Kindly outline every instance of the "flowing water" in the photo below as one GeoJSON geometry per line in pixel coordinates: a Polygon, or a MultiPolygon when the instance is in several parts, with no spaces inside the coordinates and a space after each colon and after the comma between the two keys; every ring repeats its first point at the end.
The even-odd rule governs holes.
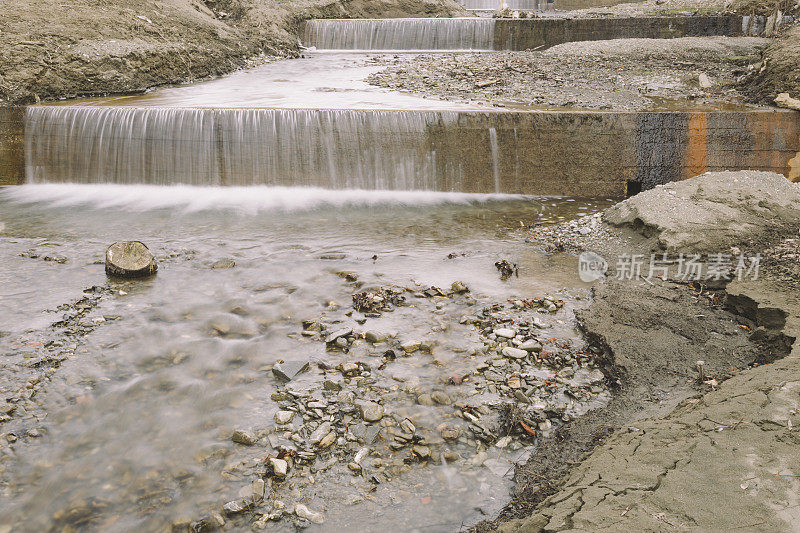
{"type": "Polygon", "coordinates": [[[506,7],[512,10],[537,11],[541,11],[542,7],[540,0],[462,0],[461,3],[467,10],[484,11],[494,11],[506,7]]]}
{"type": "MultiPolygon", "coordinates": [[[[481,342],[472,329],[458,324],[465,305],[446,299],[441,307],[425,300],[359,324],[346,314],[353,290],[336,272],[353,271],[365,285],[446,286],[459,279],[470,287],[477,306],[533,295],[554,294],[565,287],[566,308],[548,320],[547,335],[576,340],[570,313],[586,292],[576,279],[574,259],[540,255],[520,240],[519,225],[570,219],[602,207],[605,203],[549,198],[291,189],[48,184],[11,187],[0,190],[2,354],[0,390],[5,398],[24,391],[3,431],[19,436],[14,449],[0,447],[0,522],[18,531],[60,531],[69,526],[98,531],[152,531],[231,500],[253,477],[248,471],[268,454],[264,447],[244,447],[229,441],[234,428],[273,428],[276,403],[270,398],[281,386],[268,369],[280,359],[337,362],[350,357],[378,361],[367,347],[347,355],[326,351],[324,343],[301,337],[302,321],[324,317],[363,329],[397,332],[399,339],[436,337],[435,359],[421,352],[373,371],[374,384],[386,397],[387,412],[408,413],[419,427],[437,427],[450,408],[413,406],[391,396],[399,383],[415,383],[420,390],[432,390],[466,363],[464,351],[481,342]],[[137,282],[107,282],[101,265],[106,244],[127,238],[147,241],[161,265],[155,278],[137,282]],[[501,281],[492,263],[506,257],[520,263],[520,276],[501,281]],[[210,268],[221,257],[235,260],[234,269],[210,268]],[[68,304],[87,298],[93,303],[88,310],[68,304]]],[[[319,470],[274,492],[286,505],[302,501],[327,517],[321,529],[446,531],[496,512],[506,500],[512,462],[524,456],[526,449],[492,450],[481,468],[465,463],[438,466],[391,466],[397,474],[376,487],[338,466],[319,470]]],[[[268,522],[269,530],[286,530],[285,522],[268,522]]],[[[470,458],[470,447],[453,449],[470,458]]]]}
{"type": "Polygon", "coordinates": [[[465,50],[488,51],[495,49],[494,36],[495,20],[483,18],[453,18],[449,19],[418,18],[414,19],[360,19],[344,20],[336,19],[306,21],[303,40],[304,45],[322,50],[465,50]]]}
{"type": "MultiPolygon", "coordinates": [[[[263,501],[226,517],[230,530],[290,531],[296,526],[331,531],[451,531],[497,513],[507,500],[514,466],[537,445],[529,429],[488,430],[490,420],[501,423],[504,406],[525,393],[541,424],[558,424],[605,402],[609,396],[575,326],[572,310],[587,304],[588,289],[578,281],[574,257],[542,254],[524,243],[523,226],[574,219],[602,208],[609,202],[503,194],[508,172],[521,173],[514,117],[369,88],[362,79],[376,69],[367,56],[322,54],[307,59],[271,64],[202,84],[161,89],[142,96],[97,98],[29,108],[25,114],[27,185],[0,188],[0,397],[0,531],[164,531],[205,531],[226,502],[252,501],[262,479],[268,479],[263,501]],[[156,277],[132,282],[107,279],[102,262],[107,245],[124,240],[144,240],[160,262],[156,277]],[[511,360],[501,355],[491,327],[475,326],[480,320],[536,330],[543,344],[541,359],[511,360]],[[390,310],[377,313],[355,307],[353,295],[380,289],[404,295],[390,310]],[[292,464],[287,480],[271,477],[265,465],[278,454],[292,464]],[[386,412],[378,424],[357,411],[368,400],[380,402],[386,412]],[[298,503],[324,515],[324,524],[310,524],[292,514],[298,503]],[[286,385],[277,370],[297,362],[311,365],[286,385]],[[309,441],[324,419],[334,428],[326,446],[309,441]],[[518,275],[500,278],[495,261],[517,263],[518,275]],[[326,344],[326,335],[341,327],[356,333],[326,344]],[[287,425],[276,421],[278,410],[299,411],[287,425]],[[251,446],[233,442],[234,429],[247,432],[251,446]],[[425,350],[402,348],[415,339],[425,350]],[[438,393],[436,403],[420,399],[438,393]]],[[[473,47],[491,42],[491,25],[431,20],[380,41],[344,40],[331,27],[324,42],[361,46],[473,47]]]]}

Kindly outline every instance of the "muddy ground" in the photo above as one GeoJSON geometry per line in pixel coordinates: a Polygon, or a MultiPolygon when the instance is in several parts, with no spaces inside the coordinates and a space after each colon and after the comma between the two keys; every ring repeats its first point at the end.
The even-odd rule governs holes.
{"type": "Polygon", "coordinates": [[[370,77],[368,81],[374,85],[449,100],[479,102],[489,106],[573,107],[591,109],[635,110],[658,109],[675,109],[676,105],[709,106],[744,102],[744,97],[737,88],[738,81],[760,61],[761,54],[771,41],[762,38],[688,37],[676,39],[620,39],[605,41],[567,43],[541,51],[438,55],[389,59],[388,69],[370,77]]]}
{"type": "Polygon", "coordinates": [[[306,18],[347,17],[451,16],[464,13],[453,0],[362,0],[348,1],[314,0],[241,2],[237,0],[160,0],[99,2],[92,0],[12,0],[4,3],[0,15],[0,105],[26,104],[42,100],[97,94],[139,92],[157,85],[186,82],[224,74],[268,58],[297,55],[298,49],[299,23],[306,18]]]}
{"type": "Polygon", "coordinates": [[[560,429],[517,472],[517,493],[498,521],[480,525],[479,530],[525,531],[670,530],[674,529],[788,531],[797,523],[796,478],[799,467],[790,450],[798,441],[793,424],[798,403],[797,365],[800,306],[796,293],[800,247],[800,189],[777,175],[741,172],[713,174],[650,191],[596,216],[559,226],[534,228],[530,242],[549,250],[594,250],[610,262],[606,281],[595,285],[593,305],[577,315],[590,341],[604,348],[614,368],[607,376],[619,389],[610,404],[560,429]],[[759,275],[697,284],[666,275],[634,280],[623,277],[613,259],[624,253],[690,253],[763,254],[759,275]],[[678,216],[687,209],[709,213],[699,220],[678,216]],[[739,222],[726,227],[723,211],[739,222]]]}

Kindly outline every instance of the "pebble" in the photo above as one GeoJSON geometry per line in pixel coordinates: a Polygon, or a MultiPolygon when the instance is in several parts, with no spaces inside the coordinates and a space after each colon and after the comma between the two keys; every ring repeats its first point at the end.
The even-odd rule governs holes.
{"type": "Polygon", "coordinates": [[[376,422],[382,419],[384,414],[384,407],[381,405],[374,402],[366,402],[360,406],[361,411],[362,419],[367,422],[376,422]]]}
{"type": "Polygon", "coordinates": [[[386,335],[373,331],[367,331],[364,335],[365,340],[371,343],[377,343],[382,342],[386,339],[386,335]]]}
{"type": "Polygon", "coordinates": [[[441,435],[443,439],[448,440],[455,440],[459,438],[460,434],[460,430],[456,427],[446,427],[441,430],[441,435]]]}
{"type": "Polygon", "coordinates": [[[274,415],[275,421],[279,424],[286,424],[290,422],[293,418],[295,413],[292,411],[279,411],[274,415]]]}
{"type": "Polygon", "coordinates": [[[306,361],[293,360],[295,361],[285,361],[275,364],[271,370],[274,376],[283,381],[291,381],[300,374],[309,369],[309,363],[306,361]]]}
{"type": "Polygon", "coordinates": [[[401,348],[405,353],[410,354],[415,352],[419,350],[421,346],[421,341],[411,340],[413,341],[408,341],[402,344],[401,343],[401,348]]]}
{"type": "Polygon", "coordinates": [[[272,457],[268,459],[274,476],[280,479],[284,479],[287,475],[288,471],[288,464],[285,460],[272,457]]]}
{"type": "Polygon", "coordinates": [[[343,328],[332,333],[325,338],[326,344],[330,344],[334,343],[338,338],[345,337],[352,334],[352,328],[343,328]]]}
{"type": "Polygon", "coordinates": [[[442,405],[450,405],[451,401],[450,397],[445,393],[441,391],[436,391],[431,394],[431,399],[436,403],[442,405]]]}
{"type": "Polygon", "coordinates": [[[505,347],[502,351],[503,355],[510,358],[517,359],[523,359],[527,357],[528,353],[526,350],[517,348],[509,347],[505,347]]]}
{"type": "Polygon", "coordinates": [[[235,267],[236,264],[234,260],[230,258],[225,258],[218,260],[212,264],[211,269],[229,269],[235,267]]]}
{"type": "Polygon", "coordinates": [[[493,332],[496,336],[506,338],[514,338],[516,335],[516,331],[512,329],[508,328],[498,328],[493,330],[493,332]]]}
{"type": "Polygon", "coordinates": [[[323,438],[331,432],[332,426],[330,422],[324,422],[318,427],[313,431],[309,438],[310,444],[316,444],[320,442],[323,438]]]}
{"type": "Polygon", "coordinates": [[[301,504],[297,504],[295,507],[295,513],[299,518],[304,519],[316,524],[321,524],[324,522],[324,518],[322,514],[308,509],[305,505],[301,504]]]}
{"type": "Polygon", "coordinates": [[[248,446],[252,446],[258,442],[258,439],[255,434],[249,431],[241,430],[236,429],[232,435],[231,440],[236,443],[248,446]]]}
{"type": "Polygon", "coordinates": [[[524,350],[528,352],[537,352],[537,353],[542,351],[542,346],[539,342],[534,339],[530,339],[522,343],[519,347],[519,349],[524,350]]]}
{"type": "Polygon", "coordinates": [[[229,516],[241,513],[245,511],[248,508],[239,501],[231,501],[223,505],[223,509],[225,513],[229,516]]]}
{"type": "Polygon", "coordinates": [[[417,403],[420,405],[427,406],[431,406],[435,405],[435,403],[430,394],[424,393],[420,394],[417,398],[417,403]]]}

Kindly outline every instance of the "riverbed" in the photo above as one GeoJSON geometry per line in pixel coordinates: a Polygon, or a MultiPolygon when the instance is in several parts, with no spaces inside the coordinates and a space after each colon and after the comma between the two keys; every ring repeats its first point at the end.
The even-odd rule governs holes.
{"type": "MultiPolygon", "coordinates": [[[[306,190],[302,189],[170,187],[54,184],[5,188],[0,192],[3,260],[2,343],[4,357],[0,388],[12,400],[0,465],[5,526],[28,530],[75,528],[108,531],[146,530],[213,520],[213,510],[244,497],[254,481],[268,479],[263,500],[223,518],[239,528],[287,529],[291,523],[311,525],[291,512],[301,503],[324,518],[322,531],[363,524],[366,531],[393,528],[426,531],[452,530],[497,512],[506,503],[513,469],[537,444],[519,425],[500,446],[503,433],[479,439],[464,412],[488,421],[505,402],[527,408],[507,385],[508,377],[536,380],[556,380],[564,367],[585,377],[597,365],[577,354],[570,365],[533,357],[520,363],[496,353],[497,345],[469,317],[488,309],[508,317],[511,328],[531,320],[546,352],[575,354],[586,348],[574,328],[572,310],[588,304],[588,289],[577,280],[575,257],[536,253],[520,239],[523,226],[573,219],[604,207],[608,202],[520,196],[306,190]],[[137,282],[107,281],[101,261],[107,244],[134,238],[147,242],[161,265],[155,278],[137,282]],[[354,310],[353,295],[373,288],[395,290],[406,300],[378,312],[354,310]],[[311,460],[294,455],[287,479],[276,479],[264,471],[266,461],[288,449],[314,451],[311,460]],[[330,418],[337,440],[327,448],[307,444],[310,429],[330,418]],[[347,403],[377,402],[385,412],[378,423],[366,423],[347,403]],[[287,384],[278,378],[273,366],[307,360],[311,366],[287,384]],[[349,346],[326,345],[325,336],[340,328],[353,329],[349,346]],[[494,263],[503,260],[518,264],[518,273],[502,279],[494,263]],[[412,423],[414,438],[400,447],[396,435],[405,420],[412,423]],[[252,446],[231,441],[234,430],[253,433],[252,446]],[[530,302],[535,296],[560,303],[549,312],[530,302]],[[275,422],[278,410],[298,412],[288,425],[275,422]],[[503,382],[486,380],[486,360],[503,382]],[[416,339],[421,346],[408,354],[402,346],[416,339]],[[358,472],[349,465],[363,449],[358,472]],[[366,331],[380,336],[376,343],[364,339],[366,331]],[[349,375],[345,363],[357,363],[357,372],[349,375]]],[[[530,400],[556,423],[608,400],[604,386],[588,379],[535,390],[530,400]]]]}

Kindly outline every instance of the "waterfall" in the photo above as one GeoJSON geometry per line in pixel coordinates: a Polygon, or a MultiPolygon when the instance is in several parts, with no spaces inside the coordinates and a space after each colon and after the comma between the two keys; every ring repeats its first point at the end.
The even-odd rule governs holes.
{"type": "Polygon", "coordinates": [[[493,127],[489,129],[490,144],[492,161],[493,176],[495,191],[496,193],[500,192],[500,182],[499,159],[499,148],[496,129],[493,127]]]}
{"type": "Polygon", "coordinates": [[[418,19],[400,19],[308,20],[305,25],[304,45],[320,49],[341,50],[494,50],[494,33],[495,21],[491,19],[467,18],[443,19],[420,18],[418,19]]]}
{"type": "Polygon", "coordinates": [[[33,106],[27,109],[25,121],[26,175],[29,183],[67,182],[82,183],[314,186],[335,189],[430,190],[472,192],[493,192],[497,188],[473,178],[491,168],[490,147],[479,145],[486,140],[487,114],[461,115],[455,112],[346,110],[216,109],[33,106]],[[455,126],[463,119],[477,124],[462,130],[455,126]],[[468,145],[474,152],[468,159],[461,152],[468,145]]]}
{"type": "Polygon", "coordinates": [[[468,10],[495,10],[499,9],[501,4],[505,4],[511,10],[537,11],[541,10],[539,0],[461,0],[461,4],[468,10]]]}

